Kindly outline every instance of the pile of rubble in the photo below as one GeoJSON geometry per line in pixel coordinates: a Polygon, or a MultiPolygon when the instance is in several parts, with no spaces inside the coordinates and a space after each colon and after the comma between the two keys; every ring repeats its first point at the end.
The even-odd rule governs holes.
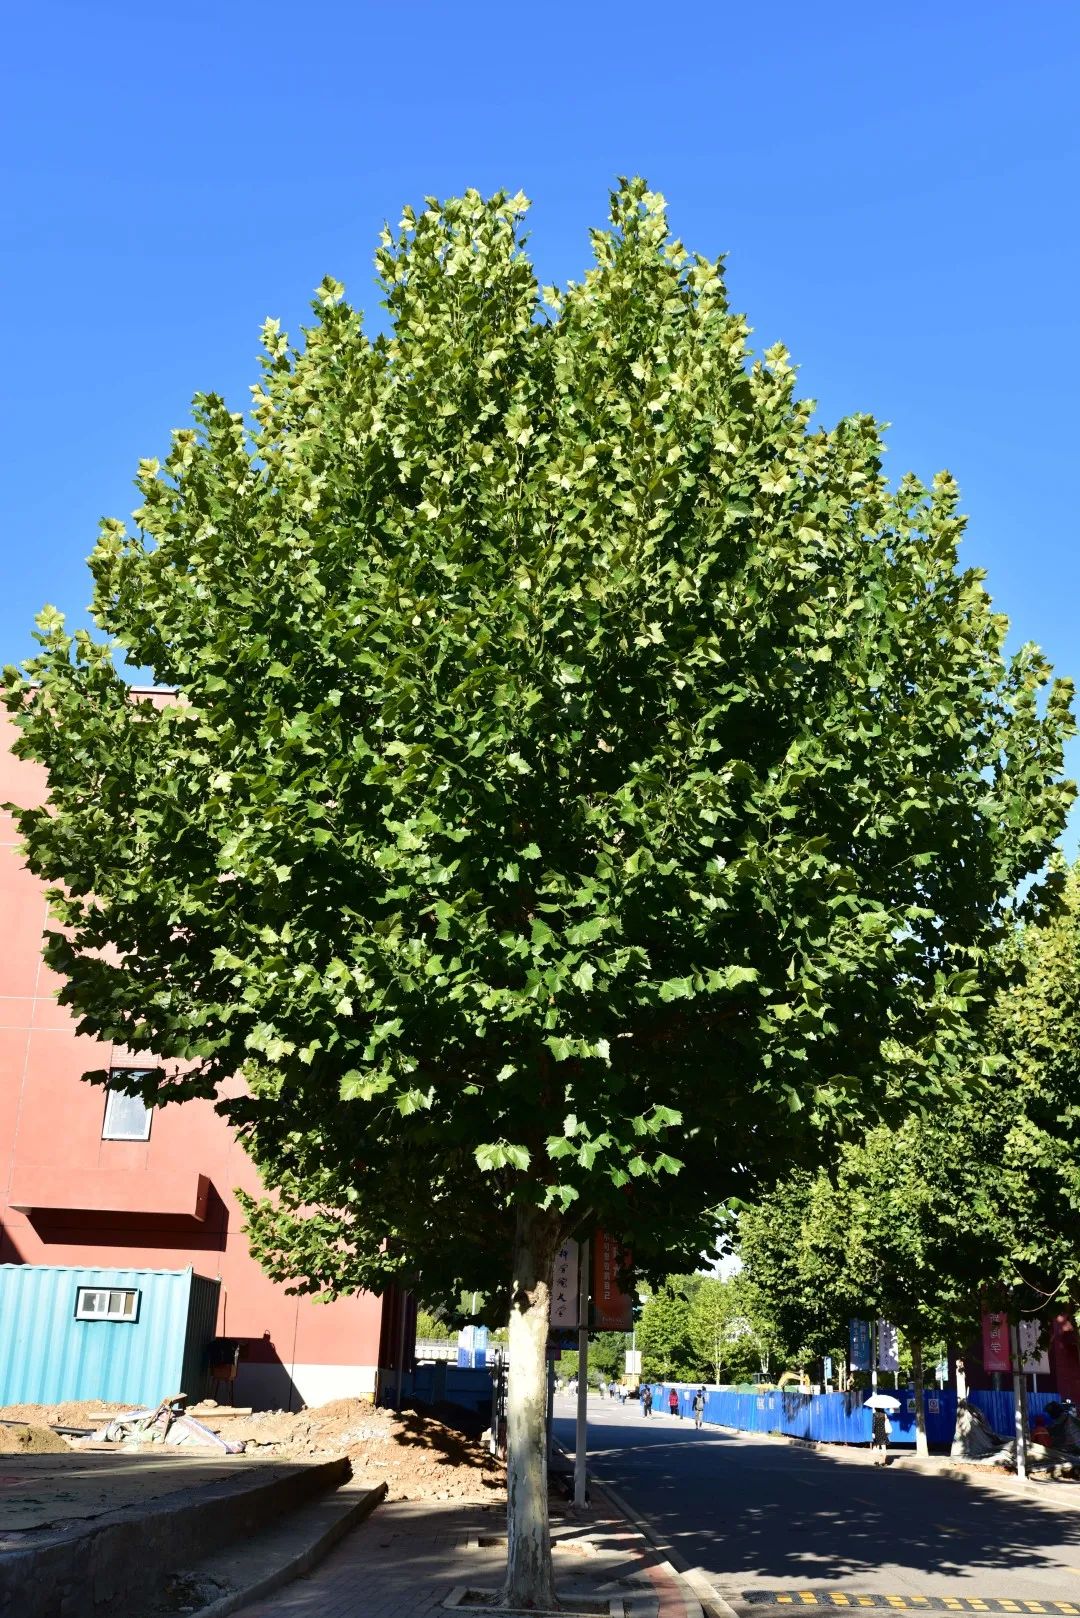
{"type": "MultiPolygon", "coordinates": [[[[976,1406],[962,1399],[958,1403],[955,1433],[950,1452],[951,1459],[970,1465],[1016,1471],[1016,1437],[1006,1439],[993,1432],[984,1413],[976,1406]]],[[[1059,1478],[1080,1477],[1080,1424],[1069,1407],[1061,1407],[1048,1429],[1050,1444],[1028,1440],[1027,1457],[1029,1467],[1059,1478]]]]}
{"type": "Polygon", "coordinates": [[[503,1468],[492,1459],[483,1432],[483,1421],[464,1411],[385,1410],[360,1399],[341,1399],[297,1413],[279,1411],[230,1416],[220,1407],[202,1404],[192,1412],[203,1424],[244,1445],[245,1454],[290,1459],[347,1454],[357,1479],[388,1483],[388,1498],[489,1499],[504,1486],[503,1468]]]}
{"type": "Polygon", "coordinates": [[[9,1439],[10,1449],[116,1446],[128,1450],[151,1445],[292,1461],[347,1455],[356,1478],[374,1484],[386,1481],[391,1499],[497,1500],[504,1486],[504,1468],[491,1457],[484,1433],[484,1418],[448,1407],[396,1412],[376,1407],[363,1399],[342,1399],[296,1413],[235,1411],[210,1401],[187,1408],[179,1396],[145,1410],[97,1402],[0,1408],[0,1453],[5,1446],[4,1433],[36,1436],[9,1439]]]}

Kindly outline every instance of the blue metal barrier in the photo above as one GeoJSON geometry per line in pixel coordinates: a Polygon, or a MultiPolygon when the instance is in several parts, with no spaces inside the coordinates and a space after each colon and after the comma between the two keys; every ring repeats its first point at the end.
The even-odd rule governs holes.
{"type": "MultiPolygon", "coordinates": [[[[787,1391],[744,1393],[712,1390],[706,1393],[705,1422],[746,1432],[775,1433],[822,1442],[870,1444],[873,1414],[863,1404],[869,1395],[865,1389],[846,1393],[810,1394],[787,1391]]],[[[924,1390],[927,1439],[931,1445],[950,1445],[955,1431],[957,1397],[953,1390],[924,1390]]],[[[1012,1436],[1014,1425],[1012,1392],[972,1391],[968,1402],[982,1410],[993,1430],[1004,1437],[1012,1436]]],[[[915,1390],[900,1388],[894,1395],[902,1401],[900,1410],[890,1413],[892,1445],[915,1446],[915,1390]]],[[[668,1415],[671,1384],[652,1384],[655,1414],[668,1415]]],[[[696,1386],[675,1385],[682,1417],[690,1417],[696,1386]]],[[[1052,1392],[1029,1394],[1029,1413],[1032,1418],[1059,1396],[1052,1392]]]]}

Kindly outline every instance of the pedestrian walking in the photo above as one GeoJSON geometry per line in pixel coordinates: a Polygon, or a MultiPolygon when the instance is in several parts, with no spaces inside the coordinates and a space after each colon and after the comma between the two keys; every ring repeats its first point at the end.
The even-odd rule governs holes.
{"type": "Polygon", "coordinates": [[[695,1428],[700,1430],[702,1426],[705,1407],[705,1391],[703,1386],[695,1394],[692,1406],[695,1428]]]}
{"type": "Polygon", "coordinates": [[[875,1460],[875,1464],[888,1465],[888,1439],[891,1432],[891,1423],[885,1410],[878,1408],[873,1409],[871,1450],[875,1460]]]}
{"type": "Polygon", "coordinates": [[[681,1418],[681,1413],[679,1396],[676,1389],[672,1388],[669,1394],[668,1403],[671,1416],[681,1418]]]}
{"type": "Polygon", "coordinates": [[[642,1396],[642,1404],[643,1414],[647,1417],[651,1416],[653,1401],[653,1396],[651,1386],[645,1384],[642,1396]]]}

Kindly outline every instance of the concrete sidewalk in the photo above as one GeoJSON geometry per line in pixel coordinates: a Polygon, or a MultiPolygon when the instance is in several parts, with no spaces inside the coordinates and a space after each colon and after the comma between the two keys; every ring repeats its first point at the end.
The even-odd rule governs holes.
{"type": "MultiPolygon", "coordinates": [[[[455,1503],[395,1502],[381,1506],[311,1573],[270,1597],[239,1609],[238,1618],[416,1618],[442,1610],[465,1591],[495,1591],[500,1584],[505,1558],[505,1512],[497,1507],[455,1503]]],[[[628,1618],[700,1618],[701,1608],[678,1576],[606,1500],[600,1499],[582,1515],[552,1511],[555,1568],[560,1600],[568,1613],[575,1611],[575,1598],[621,1602],[614,1610],[628,1618]]]]}

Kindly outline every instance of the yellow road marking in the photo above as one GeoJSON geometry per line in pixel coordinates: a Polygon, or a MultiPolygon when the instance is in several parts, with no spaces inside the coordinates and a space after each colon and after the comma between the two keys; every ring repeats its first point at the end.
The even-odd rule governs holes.
{"type": "Polygon", "coordinates": [[[1020,1612],[1022,1610],[1018,1603],[1010,1598],[999,1598],[1002,1609],[1008,1612],[1020,1612]]]}
{"type": "Polygon", "coordinates": [[[1047,1609],[1042,1603],[1025,1600],[1023,1603],[1023,1610],[1036,1613],[1045,1613],[1047,1609]]]}

